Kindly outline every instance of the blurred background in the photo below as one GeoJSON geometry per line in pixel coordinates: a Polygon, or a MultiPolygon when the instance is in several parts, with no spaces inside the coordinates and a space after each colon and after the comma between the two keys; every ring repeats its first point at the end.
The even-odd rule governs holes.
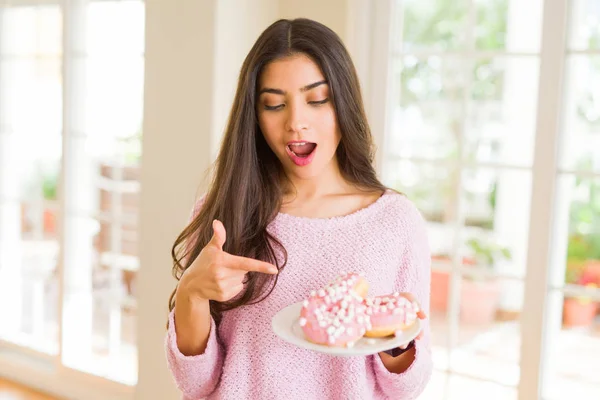
{"type": "Polygon", "coordinates": [[[170,277],[170,246],[186,221],[205,170],[214,159],[233,96],[241,63],[257,36],[276,18],[308,17],[325,23],[342,37],[352,55],[359,74],[370,122],[378,144],[377,167],[384,183],[409,195],[428,221],[432,253],[431,312],[435,373],[421,400],[477,399],[526,400],[598,399],[600,391],[600,85],[600,0],[331,0],[326,2],[281,0],[0,0],[0,398],[9,381],[54,396],[21,398],[98,399],[171,399],[179,398],[166,368],[162,345],[169,295],[176,282],[170,277]]]}

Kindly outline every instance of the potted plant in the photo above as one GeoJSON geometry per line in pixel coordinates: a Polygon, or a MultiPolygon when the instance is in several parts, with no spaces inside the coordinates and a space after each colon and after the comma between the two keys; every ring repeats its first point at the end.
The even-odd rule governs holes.
{"type": "MultiPolygon", "coordinates": [[[[576,233],[569,238],[565,284],[579,285],[585,287],[594,288],[600,286],[600,235],[584,235],[576,233]]],[[[593,322],[598,311],[598,303],[593,301],[589,296],[574,296],[570,297],[565,297],[563,303],[563,325],[567,327],[573,327],[590,326],[593,322]]]]}
{"type": "Polygon", "coordinates": [[[52,203],[50,204],[46,203],[44,206],[43,215],[43,221],[44,233],[53,234],[56,232],[56,204],[52,204],[57,200],[58,172],[52,172],[44,175],[42,183],[42,192],[44,200],[52,203]]]}
{"type": "Polygon", "coordinates": [[[476,274],[465,276],[462,282],[461,289],[460,310],[462,322],[473,324],[487,324],[493,322],[495,315],[500,295],[501,288],[497,279],[490,274],[485,273],[493,271],[499,262],[513,259],[510,250],[491,239],[478,238],[469,239],[466,244],[470,251],[471,255],[471,260],[470,264],[480,269],[482,274],[476,274]]]}

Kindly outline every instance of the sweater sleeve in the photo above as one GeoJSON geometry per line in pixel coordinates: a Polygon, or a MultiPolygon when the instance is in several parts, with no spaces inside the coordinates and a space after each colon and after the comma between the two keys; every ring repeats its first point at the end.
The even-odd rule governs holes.
{"type": "MultiPolygon", "coordinates": [[[[174,308],[169,314],[168,328],[165,339],[165,346],[167,362],[168,367],[174,378],[176,385],[182,393],[185,400],[197,400],[208,396],[215,390],[220,380],[225,352],[218,340],[216,324],[213,318],[210,319],[210,332],[206,348],[203,354],[192,356],[186,356],[181,353],[177,345],[177,335],[175,327],[175,312],[174,308]]],[[[204,200],[204,195],[195,204],[190,217],[190,221],[198,214],[204,200]]]]}
{"type": "Polygon", "coordinates": [[[211,316],[211,324],[209,336],[206,348],[203,354],[192,356],[185,356],[178,350],[174,316],[174,310],[169,313],[169,324],[165,342],[168,366],[174,378],[176,385],[182,393],[185,400],[197,400],[208,396],[216,389],[221,375],[224,357],[224,351],[217,339],[216,326],[213,318],[211,316]]]}
{"type": "MultiPolygon", "coordinates": [[[[413,204],[406,200],[406,206],[401,217],[400,235],[403,246],[399,271],[395,284],[395,289],[399,292],[408,292],[413,294],[419,302],[421,307],[429,317],[430,278],[431,259],[427,234],[426,223],[417,209],[413,204]]],[[[373,359],[375,375],[378,385],[387,398],[408,400],[415,399],[423,392],[430,379],[433,367],[430,343],[430,334],[429,319],[421,320],[423,337],[415,342],[415,359],[408,369],[402,373],[393,373],[387,370],[379,355],[374,355],[373,359]]]]}

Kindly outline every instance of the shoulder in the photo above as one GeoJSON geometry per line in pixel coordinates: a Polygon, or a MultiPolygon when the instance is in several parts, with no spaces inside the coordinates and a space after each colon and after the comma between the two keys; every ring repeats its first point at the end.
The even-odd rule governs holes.
{"type": "Polygon", "coordinates": [[[424,225],[425,223],[424,219],[420,211],[413,201],[412,201],[405,195],[390,189],[386,190],[384,206],[382,208],[383,212],[388,216],[388,218],[397,222],[400,228],[404,227],[405,228],[412,227],[416,225],[424,225]]]}

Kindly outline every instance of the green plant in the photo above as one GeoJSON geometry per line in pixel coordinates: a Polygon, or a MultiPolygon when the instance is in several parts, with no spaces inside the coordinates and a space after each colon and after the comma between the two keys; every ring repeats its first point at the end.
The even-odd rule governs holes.
{"type": "Polygon", "coordinates": [[[52,171],[52,173],[48,173],[43,177],[42,186],[42,190],[43,196],[45,200],[57,200],[58,173],[52,171]]]}
{"type": "Polygon", "coordinates": [[[511,251],[507,248],[490,239],[486,240],[479,238],[472,238],[466,242],[467,247],[470,249],[477,264],[485,267],[492,268],[499,262],[503,260],[511,260],[512,256],[511,251]]]}

